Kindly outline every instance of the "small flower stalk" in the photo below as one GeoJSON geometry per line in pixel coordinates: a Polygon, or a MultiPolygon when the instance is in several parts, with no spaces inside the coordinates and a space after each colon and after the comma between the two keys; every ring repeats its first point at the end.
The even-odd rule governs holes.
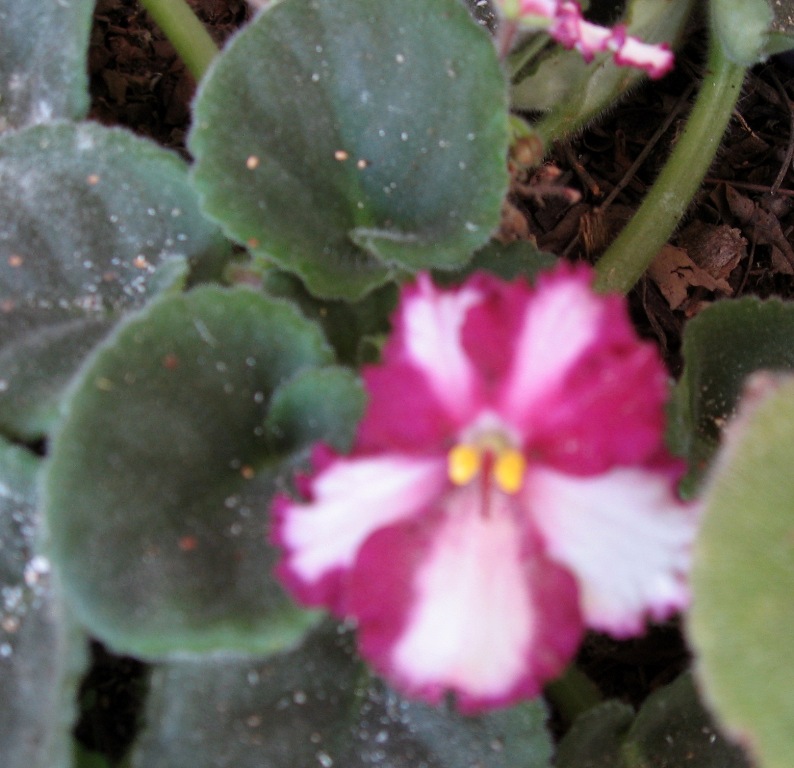
{"type": "Polygon", "coordinates": [[[590,62],[596,53],[611,52],[617,65],[636,67],[645,71],[653,78],[661,78],[673,68],[674,56],[666,44],[649,44],[627,34],[625,27],[621,24],[610,29],[584,20],[580,5],[572,0],[499,0],[498,5],[503,18],[525,30],[544,31],[565,48],[578,50],[586,61],[590,62]]]}
{"type": "Polygon", "coordinates": [[[404,290],[382,364],[368,367],[363,374],[370,401],[351,454],[338,455],[323,445],[314,448],[312,472],[298,481],[300,499],[281,495],[276,501],[273,537],[283,554],[276,572],[298,602],[321,607],[356,624],[361,655],[400,691],[436,704],[451,692],[460,710],[468,714],[534,697],[570,663],[588,627],[621,638],[642,633],[647,620],[662,620],[688,604],[687,574],[697,514],[675,494],[682,467],[663,448],[666,371],[654,347],[636,338],[622,297],[595,294],[589,267],[562,265],[539,279],[535,287],[480,274],[451,290],[438,289],[425,274],[404,290]]]}

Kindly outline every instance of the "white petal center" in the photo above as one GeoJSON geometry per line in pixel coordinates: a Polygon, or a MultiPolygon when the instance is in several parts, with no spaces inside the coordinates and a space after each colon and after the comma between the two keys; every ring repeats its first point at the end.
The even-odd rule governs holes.
{"type": "Polygon", "coordinates": [[[497,696],[507,693],[525,671],[535,623],[528,580],[521,559],[522,534],[509,501],[503,494],[493,494],[488,517],[482,515],[482,501],[475,487],[469,486],[448,496],[449,507],[425,560],[414,581],[415,604],[402,637],[395,647],[392,659],[396,667],[415,685],[438,683],[477,696],[497,696]]]}
{"type": "Polygon", "coordinates": [[[350,567],[364,540],[375,531],[424,509],[441,491],[446,481],[443,458],[419,459],[389,455],[370,458],[340,459],[320,473],[313,484],[314,500],[310,503],[297,505],[291,510],[283,531],[284,542],[291,551],[291,567],[307,582],[315,581],[330,569],[350,567]]]}

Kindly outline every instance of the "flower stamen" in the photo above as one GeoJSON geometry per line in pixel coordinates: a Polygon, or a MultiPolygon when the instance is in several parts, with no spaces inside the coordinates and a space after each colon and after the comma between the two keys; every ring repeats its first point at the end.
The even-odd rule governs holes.
{"type": "Polygon", "coordinates": [[[508,447],[497,454],[493,469],[494,478],[498,486],[507,494],[516,494],[521,488],[526,468],[526,462],[520,451],[508,447]]]}
{"type": "Polygon", "coordinates": [[[448,476],[452,483],[460,486],[468,484],[479,473],[482,462],[482,455],[478,446],[462,443],[453,447],[448,454],[448,476]]]}
{"type": "Polygon", "coordinates": [[[482,472],[487,486],[491,478],[502,491],[508,494],[515,494],[520,490],[526,468],[526,462],[520,451],[505,445],[492,445],[493,441],[485,440],[483,445],[467,443],[459,443],[450,450],[447,457],[448,475],[451,482],[459,486],[466,485],[482,472]]]}

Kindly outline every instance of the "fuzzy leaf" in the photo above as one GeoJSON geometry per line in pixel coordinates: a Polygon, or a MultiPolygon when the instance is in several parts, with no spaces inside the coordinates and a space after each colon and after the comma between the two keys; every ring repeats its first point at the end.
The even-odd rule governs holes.
{"type": "Polygon", "coordinates": [[[284,0],[269,7],[234,40],[210,71],[199,92],[189,146],[196,159],[194,180],[208,214],[253,252],[300,276],[312,293],[327,298],[356,299],[387,280],[394,270],[461,266],[499,223],[501,202],[506,191],[507,109],[504,78],[492,42],[459,0],[284,0]]]}
{"type": "Polygon", "coordinates": [[[707,700],[728,730],[756,756],[759,768],[789,768],[794,750],[794,521],[794,475],[791,471],[791,460],[794,455],[794,378],[758,374],[752,378],[736,420],[728,429],[723,449],[718,456],[705,496],[705,515],[695,548],[692,578],[693,602],[687,632],[696,655],[696,670],[707,700]]]}
{"type": "Polygon", "coordinates": [[[531,242],[518,240],[507,244],[492,240],[475,253],[471,261],[464,269],[453,272],[436,272],[434,278],[442,284],[458,284],[478,270],[490,272],[505,280],[510,281],[520,278],[533,282],[541,271],[551,268],[559,259],[553,254],[541,251],[531,242]]]}
{"type": "Polygon", "coordinates": [[[362,346],[373,336],[385,335],[389,329],[389,319],[397,303],[397,285],[390,283],[371,292],[361,300],[354,303],[338,300],[324,300],[313,297],[296,277],[280,270],[267,269],[262,285],[268,294],[286,298],[296,303],[304,314],[319,323],[333,346],[340,361],[355,366],[362,362],[362,346]]]}
{"type": "Polygon", "coordinates": [[[752,372],[759,369],[794,370],[794,305],[776,300],[762,301],[751,297],[727,302],[719,302],[707,308],[687,324],[683,340],[684,370],[671,402],[673,439],[675,449],[689,458],[691,469],[689,485],[693,484],[705,469],[719,441],[722,427],[733,416],[743,383],[752,372]]]}
{"type": "Polygon", "coordinates": [[[483,768],[548,768],[551,742],[544,726],[546,712],[540,700],[479,718],[465,718],[442,708],[434,708],[404,700],[370,678],[351,654],[350,637],[330,628],[313,634],[298,651],[262,662],[209,661],[195,663],[173,662],[155,668],[146,718],[147,726],[134,751],[132,768],[211,768],[224,762],[237,768],[313,768],[382,766],[386,768],[460,768],[477,765],[483,768]]]}
{"type": "Polygon", "coordinates": [[[46,559],[39,553],[40,524],[35,485],[39,460],[24,450],[0,440],[0,690],[3,696],[0,711],[0,751],[4,768],[70,768],[72,747],[71,735],[79,677],[86,663],[83,639],[67,618],[46,559]]]}
{"type": "Polygon", "coordinates": [[[672,683],[656,691],[645,701],[636,717],[631,707],[616,700],[610,700],[586,712],[578,718],[560,743],[555,763],[556,768],[716,768],[751,768],[738,747],[728,742],[715,728],[708,713],[701,704],[689,673],[685,673],[672,683]]]}
{"type": "Polygon", "coordinates": [[[767,34],[771,27],[773,16],[772,10],[767,0],[714,0],[711,6],[711,23],[732,61],[749,66],[756,64],[763,58],[762,54],[767,34]]]}
{"type": "Polygon", "coordinates": [[[634,711],[631,706],[614,700],[609,700],[587,711],[577,718],[559,745],[555,761],[556,768],[627,768],[621,753],[622,741],[634,718],[634,711]]]}
{"type": "Polygon", "coordinates": [[[323,439],[343,450],[363,406],[361,390],[349,374],[333,369],[309,372],[333,359],[318,329],[287,304],[244,288],[227,290],[205,286],[183,295],[165,297],[122,325],[83,370],[80,383],[65,406],[65,418],[54,438],[45,485],[53,557],[74,610],[91,632],[119,651],[152,658],[222,650],[264,654],[293,643],[316,618],[295,608],[271,576],[276,554],[267,541],[269,500],[307,448],[303,440],[323,439]],[[278,404],[277,416],[268,417],[271,395],[278,404]]]}
{"type": "Polygon", "coordinates": [[[273,394],[265,423],[266,429],[273,441],[273,449],[281,453],[298,451],[320,440],[331,439],[340,449],[349,450],[353,429],[360,418],[365,395],[362,385],[349,371],[336,367],[303,370],[276,388],[273,394]]]}
{"type": "Polygon", "coordinates": [[[629,767],[654,765],[687,768],[750,768],[750,763],[739,748],[725,739],[715,728],[711,718],[700,702],[691,674],[685,673],[672,683],[656,691],[645,701],[627,735],[623,748],[623,754],[629,767]]]}
{"type": "Polygon", "coordinates": [[[72,0],[68,2],[53,2],[49,0],[0,0],[0,133],[62,118],[79,119],[86,115],[89,105],[88,82],[86,61],[94,2],[90,0],[72,0]]]}
{"type": "Polygon", "coordinates": [[[124,310],[139,307],[157,292],[183,283],[189,267],[198,278],[215,275],[229,254],[229,246],[199,212],[194,194],[187,183],[185,163],[175,155],[127,132],[89,124],[76,125],[61,123],[23,130],[0,139],[0,429],[28,440],[37,439],[51,427],[63,388],[86,355],[124,310]]]}

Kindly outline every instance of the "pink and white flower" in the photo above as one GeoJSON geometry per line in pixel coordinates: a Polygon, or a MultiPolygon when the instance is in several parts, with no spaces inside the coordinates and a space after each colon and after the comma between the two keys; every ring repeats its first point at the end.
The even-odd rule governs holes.
{"type": "Polygon", "coordinates": [[[401,691],[435,703],[452,691],[461,710],[470,713],[532,697],[570,662],[587,627],[623,637],[642,632],[647,619],[661,620],[688,603],[687,574],[696,518],[693,509],[678,500],[675,489],[681,468],[662,446],[667,375],[654,347],[637,339],[621,297],[594,294],[590,268],[561,265],[532,286],[479,274],[453,290],[438,289],[425,274],[404,290],[381,365],[366,368],[363,375],[370,400],[352,452],[344,457],[321,445],[314,450],[312,473],[298,482],[302,499],[277,498],[273,538],[284,553],[277,572],[284,585],[304,605],[325,607],[357,624],[360,653],[401,691]]]}
{"type": "Polygon", "coordinates": [[[591,23],[584,19],[580,5],[573,0],[500,0],[498,4],[503,15],[523,28],[543,30],[564,47],[577,49],[588,63],[596,53],[609,52],[614,54],[615,61],[618,65],[636,67],[644,70],[653,78],[660,78],[672,69],[675,60],[667,44],[650,44],[628,35],[624,26],[620,25],[610,28],[591,23]]]}

